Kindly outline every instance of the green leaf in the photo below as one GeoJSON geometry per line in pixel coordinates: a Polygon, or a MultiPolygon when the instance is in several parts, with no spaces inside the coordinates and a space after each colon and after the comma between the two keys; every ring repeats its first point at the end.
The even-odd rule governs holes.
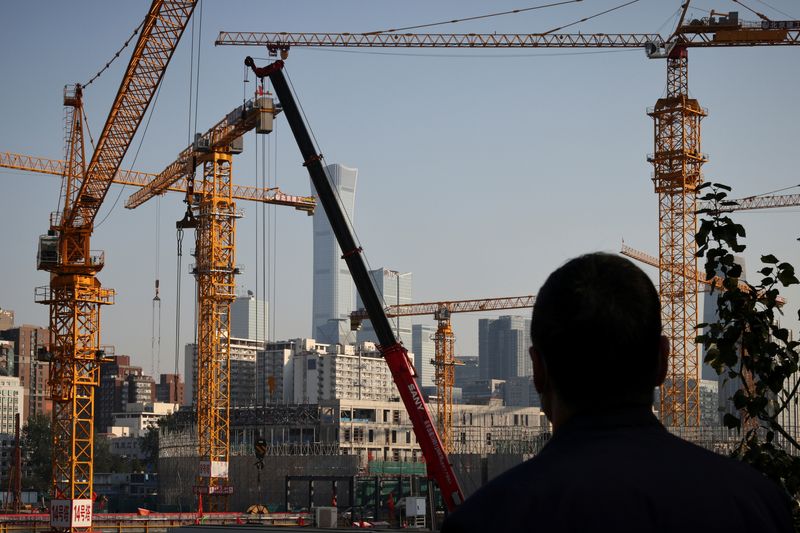
{"type": "Polygon", "coordinates": [[[768,254],[768,255],[761,256],[761,262],[767,264],[776,264],[778,263],[778,259],[773,255],[772,254],[768,254]]]}

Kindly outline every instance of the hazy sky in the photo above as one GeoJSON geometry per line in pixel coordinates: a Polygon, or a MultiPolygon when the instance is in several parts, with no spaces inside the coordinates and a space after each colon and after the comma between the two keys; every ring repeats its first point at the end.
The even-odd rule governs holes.
{"type": "MultiPolygon", "coordinates": [[[[414,301],[534,294],[549,272],[570,257],[593,250],[618,251],[621,242],[657,255],[657,203],[645,154],[653,152],[653,124],[645,112],[665,91],[665,61],[647,59],[643,51],[375,50],[320,50],[293,48],[286,68],[326,160],[359,168],[354,225],[372,266],[414,272],[414,301]]],[[[200,44],[192,55],[192,29],[188,28],[166,73],[158,98],[130,148],[122,167],[158,173],[186,146],[193,131],[205,131],[253,92],[255,83],[243,84],[245,55],[266,58],[264,49],[213,46],[218,31],[323,31],[360,32],[435,22],[538,5],[546,2],[308,0],[260,1],[204,0],[195,12],[194,37],[200,44]],[[199,85],[190,85],[190,72],[199,73],[199,85]],[[196,118],[189,109],[197,92],[196,118]]],[[[146,13],[149,1],[97,2],[7,2],[0,23],[0,150],[59,159],[63,157],[63,85],[88,81],[117,51],[146,13]]],[[[706,179],[729,183],[737,196],[757,194],[797,184],[796,165],[800,50],[787,47],[690,50],[690,91],[709,112],[702,129],[706,179]]],[[[182,198],[175,192],[130,212],[123,203],[134,190],[113,186],[100,213],[92,247],[106,250],[106,266],[98,278],[117,291],[116,305],[102,309],[102,344],[111,344],[148,370],[173,371],[175,349],[176,267],[175,220],[183,215],[182,198]],[[155,277],[161,280],[161,351],[154,362],[152,297],[155,277]]],[[[270,299],[275,339],[310,336],[312,219],[287,207],[272,208],[266,241],[260,206],[241,202],[245,215],[237,227],[238,262],[247,268],[237,283],[270,299]]],[[[35,270],[36,243],[58,201],[59,181],[57,177],[0,170],[0,307],[15,310],[18,323],[47,324],[47,307],[33,303],[34,287],[48,284],[47,273],[35,270]]],[[[277,184],[288,194],[309,194],[308,177],[283,117],[264,145],[252,132],[234,163],[234,182],[241,184],[277,184]]],[[[571,5],[432,28],[444,32],[542,32],[621,4],[622,0],[585,0],[571,5]]],[[[747,264],[753,269],[762,251],[797,262],[797,209],[740,214],[748,230],[747,264]]],[[[679,0],[642,0],[630,6],[569,29],[578,32],[671,32],[679,0]]],[[[130,49],[84,92],[91,136],[98,137],[129,56],[130,49]]],[[[188,273],[194,236],[186,232],[181,277],[181,344],[193,340],[194,280],[188,273]]],[[[487,315],[459,315],[454,321],[458,354],[477,355],[477,320],[487,315]]],[[[800,8],[793,0],[751,0],[746,4],[774,19],[800,19],[800,8]]],[[[706,15],[699,9],[737,10],[750,21],[757,18],[729,0],[695,0],[695,16],[706,15]]],[[[800,294],[789,292],[790,305],[800,294]]]]}

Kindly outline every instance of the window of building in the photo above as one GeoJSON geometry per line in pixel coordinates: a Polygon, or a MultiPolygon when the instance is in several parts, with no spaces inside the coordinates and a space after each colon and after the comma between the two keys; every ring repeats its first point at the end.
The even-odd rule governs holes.
{"type": "Polygon", "coordinates": [[[349,442],[350,440],[350,429],[344,429],[344,441],[349,442]]]}
{"type": "Polygon", "coordinates": [[[368,442],[370,442],[370,443],[374,441],[374,431],[373,429],[369,429],[368,432],[368,442]]]}
{"type": "Polygon", "coordinates": [[[411,440],[411,433],[410,431],[406,431],[406,444],[410,444],[411,440]]]}
{"type": "Polygon", "coordinates": [[[461,432],[460,435],[460,441],[462,444],[466,444],[466,432],[461,432]]]}
{"type": "Polygon", "coordinates": [[[486,436],[486,443],[487,445],[491,445],[492,443],[491,433],[487,431],[486,436]]]}
{"type": "Polygon", "coordinates": [[[396,430],[392,430],[391,433],[391,441],[392,443],[396,443],[397,441],[397,434],[396,430]]]}

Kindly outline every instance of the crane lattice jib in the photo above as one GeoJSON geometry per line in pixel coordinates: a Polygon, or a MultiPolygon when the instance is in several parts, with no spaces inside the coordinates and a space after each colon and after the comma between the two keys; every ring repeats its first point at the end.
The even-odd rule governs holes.
{"type": "MultiPolygon", "coordinates": [[[[263,46],[278,50],[286,50],[293,46],[300,47],[433,48],[642,48],[651,43],[662,48],[667,40],[658,34],[633,33],[611,34],[560,34],[556,33],[536,34],[481,34],[471,33],[461,34],[369,33],[223,32],[219,33],[215,45],[263,46]]],[[[703,28],[685,29],[678,34],[682,46],[689,47],[770,46],[800,44],[800,28],[786,29],[766,29],[746,27],[721,31],[716,28],[703,28]]]]}
{"type": "MultiPolygon", "coordinates": [[[[261,188],[238,185],[232,185],[232,199],[237,200],[243,200],[294,207],[298,210],[313,213],[316,206],[316,199],[312,196],[297,196],[284,194],[279,188],[261,188]]],[[[7,152],[0,152],[0,167],[51,175],[62,176],[66,174],[66,163],[62,160],[56,160],[7,152]]],[[[158,176],[154,174],[133,170],[119,170],[112,181],[115,184],[144,187],[158,176]]],[[[167,187],[166,190],[175,192],[186,193],[188,184],[186,178],[182,178],[167,187]]],[[[195,183],[195,190],[202,190],[204,185],[202,180],[195,183]]]]}
{"type": "Polygon", "coordinates": [[[73,207],[66,212],[61,225],[65,227],[91,227],[102,203],[127,151],[131,141],[138,128],[196,4],[196,0],[154,0],[146,18],[130,61],[87,169],[86,175],[72,203],[73,207]]]}
{"type": "MultiPolygon", "coordinates": [[[[533,306],[535,299],[534,294],[525,296],[507,297],[451,301],[390,305],[385,308],[385,314],[389,317],[424,315],[435,315],[443,309],[453,313],[488,311],[510,309],[529,308],[533,306]]],[[[361,309],[351,313],[351,320],[365,320],[369,318],[365,309],[361,309]]]]}
{"type": "Polygon", "coordinates": [[[153,180],[140,190],[131,195],[126,202],[126,208],[132,209],[140,205],[157,195],[162,194],[178,180],[185,179],[192,175],[196,166],[212,160],[214,151],[227,151],[227,147],[244,134],[256,127],[262,112],[280,111],[274,108],[269,98],[260,98],[256,101],[249,100],[231,112],[181,152],[176,160],[170,164],[153,180]]]}
{"type": "MultiPolygon", "coordinates": [[[[785,207],[794,207],[800,205],[800,194],[791,194],[789,195],[771,195],[755,196],[732,200],[737,205],[727,206],[720,210],[724,212],[735,211],[752,210],[785,207]]],[[[712,208],[711,204],[703,204],[701,208],[706,209],[712,208]]]]}

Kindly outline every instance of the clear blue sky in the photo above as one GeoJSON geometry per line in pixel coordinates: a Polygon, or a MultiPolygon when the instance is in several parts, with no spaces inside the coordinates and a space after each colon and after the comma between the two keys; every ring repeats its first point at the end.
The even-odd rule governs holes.
{"type": "MultiPolygon", "coordinates": [[[[423,301],[534,294],[549,272],[570,257],[593,250],[618,251],[621,241],[653,254],[657,254],[657,204],[645,155],[653,151],[653,125],[645,111],[664,93],[665,65],[638,50],[606,53],[535,51],[312,50],[292,49],[286,68],[327,160],[359,168],[355,226],[372,266],[414,272],[414,300],[423,301]]],[[[64,83],[85,82],[108,61],[145,15],[149,1],[7,2],[0,24],[0,72],[4,73],[0,102],[0,150],[60,159],[63,155],[63,110],[61,96],[64,83]]],[[[798,49],[773,47],[690,51],[690,91],[711,112],[703,124],[703,150],[710,155],[705,178],[730,184],[739,196],[760,193],[796,184],[798,57],[798,49]]],[[[200,38],[197,131],[204,131],[242,102],[243,57],[266,57],[262,49],[212,46],[218,31],[324,31],[359,32],[440,21],[535,5],[546,2],[406,1],[203,1],[195,16],[195,38],[200,38]]],[[[117,304],[103,310],[102,340],[150,371],[153,285],[158,264],[162,298],[160,370],[173,368],[176,295],[175,221],[185,210],[175,192],[130,212],[122,206],[132,190],[113,186],[99,217],[92,248],[106,250],[107,265],[99,280],[118,291],[117,304]]],[[[33,303],[34,287],[48,284],[47,273],[35,271],[35,246],[57,204],[59,181],[55,177],[2,170],[0,174],[0,307],[16,311],[18,323],[47,324],[47,307],[33,303]]],[[[311,334],[311,220],[293,209],[278,207],[274,212],[275,290],[270,293],[276,338],[285,339],[311,334]]],[[[190,82],[191,30],[187,30],[165,77],[148,129],[138,133],[122,167],[158,173],[185,147],[190,137],[190,82]]],[[[542,32],[620,4],[621,0],[586,0],[572,5],[434,28],[444,32],[542,32]]],[[[752,269],[763,250],[797,261],[797,209],[739,215],[748,228],[747,260],[752,269]]],[[[583,32],[671,32],[679,0],[641,0],[631,6],[571,28],[583,32]]],[[[286,124],[281,119],[271,140],[269,181],[291,194],[309,194],[308,178],[286,124]]],[[[241,203],[246,216],[238,225],[239,262],[247,267],[239,284],[264,294],[260,207],[241,203]]],[[[84,92],[91,135],[99,135],[131,49],[84,92]]],[[[234,164],[235,183],[259,184],[264,152],[252,133],[234,164]]],[[[187,233],[184,244],[181,345],[193,339],[194,282],[187,272],[194,235],[187,233]]],[[[477,314],[455,319],[458,354],[477,355],[477,314]]],[[[750,1],[745,3],[775,19],[800,17],[800,8],[791,0],[750,1]]],[[[695,0],[697,9],[739,10],[743,18],[755,19],[729,0],[695,0]]]]}

